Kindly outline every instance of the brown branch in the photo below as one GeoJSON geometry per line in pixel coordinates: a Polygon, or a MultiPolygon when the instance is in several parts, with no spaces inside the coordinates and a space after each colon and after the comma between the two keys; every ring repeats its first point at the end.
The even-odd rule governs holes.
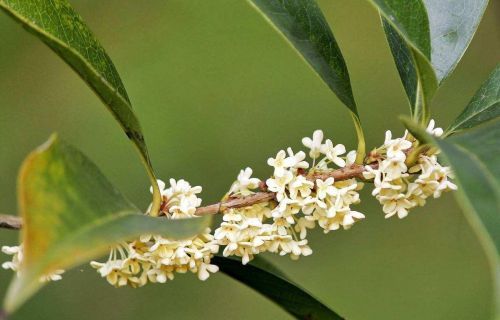
{"type": "Polygon", "coordinates": [[[1,214],[0,215],[0,228],[12,229],[16,230],[20,229],[22,225],[22,221],[20,217],[16,216],[1,214]]]}
{"type": "MultiPolygon", "coordinates": [[[[195,214],[199,216],[209,214],[216,214],[222,212],[227,209],[234,208],[240,208],[250,206],[256,204],[270,201],[275,198],[275,193],[271,192],[263,191],[245,197],[237,198],[231,198],[225,201],[198,208],[197,209],[195,214]]],[[[337,181],[355,178],[364,179],[362,174],[365,169],[363,165],[354,164],[340,169],[328,171],[315,172],[307,174],[307,179],[314,182],[318,179],[325,180],[332,177],[337,181]]],[[[0,228],[15,229],[20,229],[22,225],[22,221],[20,217],[5,215],[0,215],[0,228]]],[[[369,164],[373,168],[378,168],[378,163],[369,164]]]]}
{"type": "MultiPolygon", "coordinates": [[[[318,179],[321,180],[325,180],[332,177],[337,181],[343,180],[347,180],[353,178],[364,179],[363,174],[365,170],[365,165],[354,164],[335,170],[329,171],[317,172],[307,175],[307,179],[314,182],[318,179]]],[[[378,168],[378,162],[369,165],[374,169],[378,168]]]]}
{"type": "Polygon", "coordinates": [[[195,215],[216,214],[230,208],[240,208],[250,206],[254,204],[265,202],[275,199],[275,193],[271,192],[259,192],[252,195],[240,198],[233,198],[226,201],[221,202],[203,207],[199,207],[196,211],[195,215]]]}

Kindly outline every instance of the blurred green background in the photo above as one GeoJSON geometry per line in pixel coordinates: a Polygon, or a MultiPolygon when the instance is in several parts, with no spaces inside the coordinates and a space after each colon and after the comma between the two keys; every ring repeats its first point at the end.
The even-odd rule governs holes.
{"type": "MultiPolygon", "coordinates": [[[[343,143],[352,149],[356,144],[354,131],[347,111],[329,90],[257,13],[241,0],[192,0],[158,1],[82,0],[72,2],[107,50],[118,68],[144,129],[158,177],[184,178],[196,185],[202,185],[204,204],[217,201],[226,191],[240,169],[250,165],[262,179],[271,174],[265,159],[286,147],[300,148],[300,139],[320,127],[337,143],[343,143]]],[[[368,218],[348,231],[312,234],[310,242],[315,253],[294,263],[287,258],[267,256],[307,290],[349,319],[486,319],[491,309],[492,284],[485,257],[451,194],[414,211],[404,220],[385,220],[380,207],[366,189],[360,209],[368,218]]],[[[2,13],[0,24],[0,213],[16,213],[16,172],[26,155],[55,131],[85,152],[122,191],[138,205],[145,208],[150,198],[148,181],[133,148],[106,109],[78,77],[53,53],[2,13]]],[[[63,281],[51,284],[38,293],[11,319],[291,319],[286,313],[256,293],[222,274],[213,275],[206,283],[191,275],[180,275],[172,282],[162,285],[149,285],[140,289],[114,289],[86,265],[66,272],[63,281]]],[[[333,28],[348,64],[369,148],[382,143],[386,128],[403,132],[396,116],[408,112],[407,103],[375,10],[363,0],[324,0],[319,2],[333,28]]],[[[500,59],[500,3],[492,1],[469,49],[455,72],[440,90],[433,104],[433,116],[443,128],[457,115],[500,59]]],[[[0,245],[14,245],[17,241],[17,232],[0,230],[0,245]]],[[[9,271],[0,271],[0,295],[2,299],[13,273],[9,271]]]]}

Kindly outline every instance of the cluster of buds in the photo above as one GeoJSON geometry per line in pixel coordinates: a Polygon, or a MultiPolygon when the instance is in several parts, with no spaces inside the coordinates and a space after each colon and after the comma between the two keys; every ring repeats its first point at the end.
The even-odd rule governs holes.
{"type": "MultiPolygon", "coordinates": [[[[422,147],[407,131],[403,137],[393,139],[391,131],[387,131],[384,144],[370,153],[363,166],[354,163],[357,155],[355,151],[346,152],[345,146],[341,144],[334,145],[330,139],[323,140],[323,132],[317,129],[311,138],[302,138],[311,161],[306,161],[306,154],[303,150],[296,153],[290,148],[280,150],[274,158],[269,158],[267,162],[273,169],[273,174],[265,182],[253,177],[251,168],[242,169],[226,196],[224,200],[251,199],[258,191],[272,193],[272,197],[252,202],[245,206],[222,208],[222,222],[212,236],[210,229],[199,235],[186,239],[172,239],[154,235],[144,235],[133,241],[121,243],[112,248],[107,261],[103,263],[92,261],[91,265],[112,285],[138,287],[150,282],[163,283],[174,278],[175,273],[195,272],[200,280],[205,280],[220,269],[210,261],[219,251],[219,247],[224,246],[223,256],[241,256],[242,263],[247,264],[257,253],[270,252],[289,256],[293,259],[312,254],[307,238],[308,230],[318,226],[326,233],[334,230],[351,228],[358,221],[364,219],[365,215],[351,208],[360,202],[359,192],[365,184],[356,179],[374,183],[373,194],[380,203],[386,218],[397,215],[400,219],[406,217],[411,208],[424,205],[428,196],[439,197],[443,191],[456,190],[456,185],[451,182],[452,174],[450,168],[441,166],[436,158],[437,150],[422,147]],[[346,172],[353,168],[362,168],[358,173],[335,179],[335,172],[346,172]]],[[[202,190],[201,186],[192,187],[187,181],[171,179],[169,189],[163,181],[158,181],[163,200],[160,213],[170,219],[196,218],[196,211],[202,203],[198,195],[202,190]]],[[[3,263],[4,268],[17,271],[22,258],[22,245],[18,247],[2,247],[3,252],[14,255],[12,262],[3,263]]],[[[441,128],[435,128],[432,119],[426,132],[439,137],[443,132],[441,128]]],[[[60,279],[62,270],[58,270],[55,274],[43,277],[42,281],[60,279]]]]}

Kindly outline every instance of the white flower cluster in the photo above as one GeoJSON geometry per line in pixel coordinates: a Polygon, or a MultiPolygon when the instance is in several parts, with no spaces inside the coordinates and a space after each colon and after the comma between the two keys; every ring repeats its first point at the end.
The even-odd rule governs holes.
{"type": "MultiPolygon", "coordinates": [[[[23,259],[23,246],[22,244],[18,246],[2,246],[2,252],[8,255],[12,255],[13,256],[11,261],[4,262],[2,265],[2,268],[8,270],[8,269],[12,270],[18,274],[19,274],[20,265],[23,259]]],[[[44,276],[40,277],[40,282],[57,281],[62,279],[62,275],[64,272],[64,270],[58,269],[52,273],[44,276]]]]}
{"type": "MultiPolygon", "coordinates": [[[[267,251],[284,255],[289,254],[292,259],[297,259],[300,255],[306,256],[312,253],[306,238],[308,229],[314,228],[318,224],[326,233],[341,228],[348,229],[357,221],[364,218],[364,214],[351,210],[351,205],[360,203],[358,191],[363,186],[354,179],[336,182],[333,177],[326,180],[315,180],[306,175],[309,164],[305,159],[307,155],[302,151],[295,153],[288,147],[286,151],[282,150],[273,158],[268,159],[268,163],[274,170],[273,176],[266,181],[267,189],[276,194],[277,204],[270,202],[256,204],[242,208],[231,208],[224,213],[223,222],[214,235],[219,244],[226,246],[223,252],[224,256],[236,255],[242,258],[242,263],[246,264],[257,254],[267,251]]],[[[313,138],[304,138],[303,143],[309,150],[309,154],[313,160],[313,167],[309,172],[328,170],[331,163],[341,167],[352,164],[355,153],[351,152],[346,157],[340,157],[347,151],[343,145],[335,145],[328,139],[323,144],[323,132],[318,130],[313,133],[313,138]],[[320,155],[324,155],[323,159],[316,161],[320,155]]],[[[238,179],[231,187],[229,196],[250,195],[254,193],[260,182],[257,178],[251,178],[252,171],[249,167],[239,173],[238,179]]]]}
{"type": "MultiPolygon", "coordinates": [[[[302,151],[296,153],[290,148],[278,152],[275,158],[269,158],[267,162],[273,169],[273,175],[264,182],[252,177],[252,168],[242,169],[226,196],[229,200],[237,198],[252,197],[260,188],[274,193],[275,199],[251,204],[245,207],[233,207],[223,210],[223,221],[212,236],[207,228],[204,233],[187,239],[177,240],[154,235],[144,235],[134,241],[122,243],[112,248],[107,261],[103,263],[92,261],[91,265],[111,284],[118,287],[129,285],[135,287],[142,286],[149,282],[163,283],[174,278],[175,273],[195,272],[200,280],[205,280],[220,269],[211,263],[211,259],[219,250],[219,246],[224,246],[223,256],[239,256],[246,265],[257,253],[270,252],[289,256],[293,259],[313,254],[307,239],[307,231],[318,226],[326,233],[342,228],[348,229],[366,216],[350,207],[360,202],[359,190],[364,186],[350,175],[336,181],[332,174],[339,168],[341,173],[362,166],[354,164],[357,152],[353,151],[346,154],[346,147],[341,144],[334,145],[330,138],[323,142],[323,132],[317,129],[311,138],[303,138],[302,142],[309,150],[312,166],[306,160],[306,153],[302,151]]],[[[441,166],[436,157],[437,151],[419,149],[418,142],[406,132],[403,137],[393,139],[391,131],[387,131],[384,144],[370,153],[363,172],[364,179],[374,182],[373,194],[383,207],[386,219],[395,215],[405,218],[411,208],[424,205],[428,196],[439,197],[442,192],[458,189],[451,181],[452,175],[450,168],[441,166]]],[[[170,219],[194,218],[201,201],[198,195],[202,190],[200,186],[192,187],[187,181],[171,179],[169,189],[162,180],[158,180],[162,196],[161,214],[170,219]]],[[[22,258],[22,245],[17,247],[3,247],[2,251],[13,256],[12,261],[2,264],[3,268],[18,271],[22,258]]],[[[431,120],[426,132],[436,136],[442,135],[444,131],[431,120]]],[[[64,270],[58,270],[53,274],[43,277],[40,281],[59,280],[64,270]]]]}
{"type": "MultiPolygon", "coordinates": [[[[408,168],[407,155],[414,145],[415,140],[408,137],[408,131],[403,137],[392,139],[392,132],[387,130],[384,145],[375,151],[378,156],[376,169],[369,165],[365,166],[366,170],[363,174],[366,179],[373,179],[375,187],[372,193],[383,206],[386,219],[395,215],[402,219],[408,215],[409,210],[417,206],[423,206],[430,195],[435,198],[439,197],[443,191],[456,190],[457,186],[448,179],[453,177],[450,168],[441,166],[437,161],[436,152],[418,155],[417,163],[408,168]]],[[[427,129],[428,133],[439,137],[444,131],[440,128],[434,128],[434,120],[431,120],[427,129]]]]}
{"type": "MultiPolygon", "coordinates": [[[[211,264],[211,259],[218,250],[218,245],[210,233],[210,229],[206,229],[204,233],[187,239],[177,240],[166,238],[156,235],[144,235],[134,241],[118,245],[111,250],[108,260],[103,263],[92,261],[91,265],[111,284],[118,287],[125,286],[140,287],[149,282],[163,283],[174,278],[175,273],[185,273],[189,271],[197,274],[200,280],[205,280],[213,273],[218,272],[218,266],[211,264]]],[[[171,179],[169,188],[165,189],[165,184],[162,180],[158,181],[163,198],[162,213],[170,219],[194,218],[196,209],[201,203],[201,199],[196,196],[203,189],[199,186],[193,187],[187,182],[183,180],[176,181],[171,179]]]]}

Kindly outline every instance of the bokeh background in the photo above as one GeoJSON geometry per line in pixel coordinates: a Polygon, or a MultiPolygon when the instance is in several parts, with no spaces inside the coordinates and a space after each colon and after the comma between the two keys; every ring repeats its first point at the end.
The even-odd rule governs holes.
{"type": "MultiPolygon", "coordinates": [[[[161,178],[184,178],[196,185],[202,185],[204,204],[217,201],[226,191],[240,169],[250,165],[262,179],[271,174],[265,159],[286,147],[300,148],[300,139],[321,127],[333,141],[355,148],[355,134],[347,111],[330,91],[258,14],[242,0],[159,0],[140,3],[120,0],[81,0],[72,2],[107,50],[118,68],[144,129],[156,171],[161,178]]],[[[414,211],[408,218],[385,220],[380,207],[366,190],[359,208],[368,218],[348,231],[313,234],[310,241],[314,254],[297,262],[274,256],[267,256],[294,280],[348,319],[486,319],[491,309],[492,284],[484,255],[451,194],[414,211]]],[[[16,213],[16,179],[18,168],[26,155],[55,131],[85,152],[128,197],[141,207],[149,205],[148,181],[133,148],[102,104],[77,76],[53,53],[2,13],[0,21],[0,213],[16,213]]],[[[140,289],[115,289],[102,280],[94,270],[85,265],[67,272],[61,282],[50,284],[29,301],[12,319],[124,319],[291,319],[286,313],[258,294],[222,274],[217,274],[204,283],[189,275],[180,275],[172,282],[162,285],[149,285],[140,289]]],[[[397,115],[408,113],[408,106],[375,10],[363,0],[322,0],[320,4],[333,28],[349,67],[354,90],[370,148],[382,143],[386,128],[403,133],[397,115]]],[[[456,70],[440,90],[433,103],[433,116],[443,128],[457,115],[500,59],[500,2],[492,1],[469,49],[456,70]]],[[[17,232],[0,230],[0,245],[14,245],[17,241],[17,232]]],[[[4,294],[12,275],[11,271],[0,271],[0,297],[4,294]]]]}

